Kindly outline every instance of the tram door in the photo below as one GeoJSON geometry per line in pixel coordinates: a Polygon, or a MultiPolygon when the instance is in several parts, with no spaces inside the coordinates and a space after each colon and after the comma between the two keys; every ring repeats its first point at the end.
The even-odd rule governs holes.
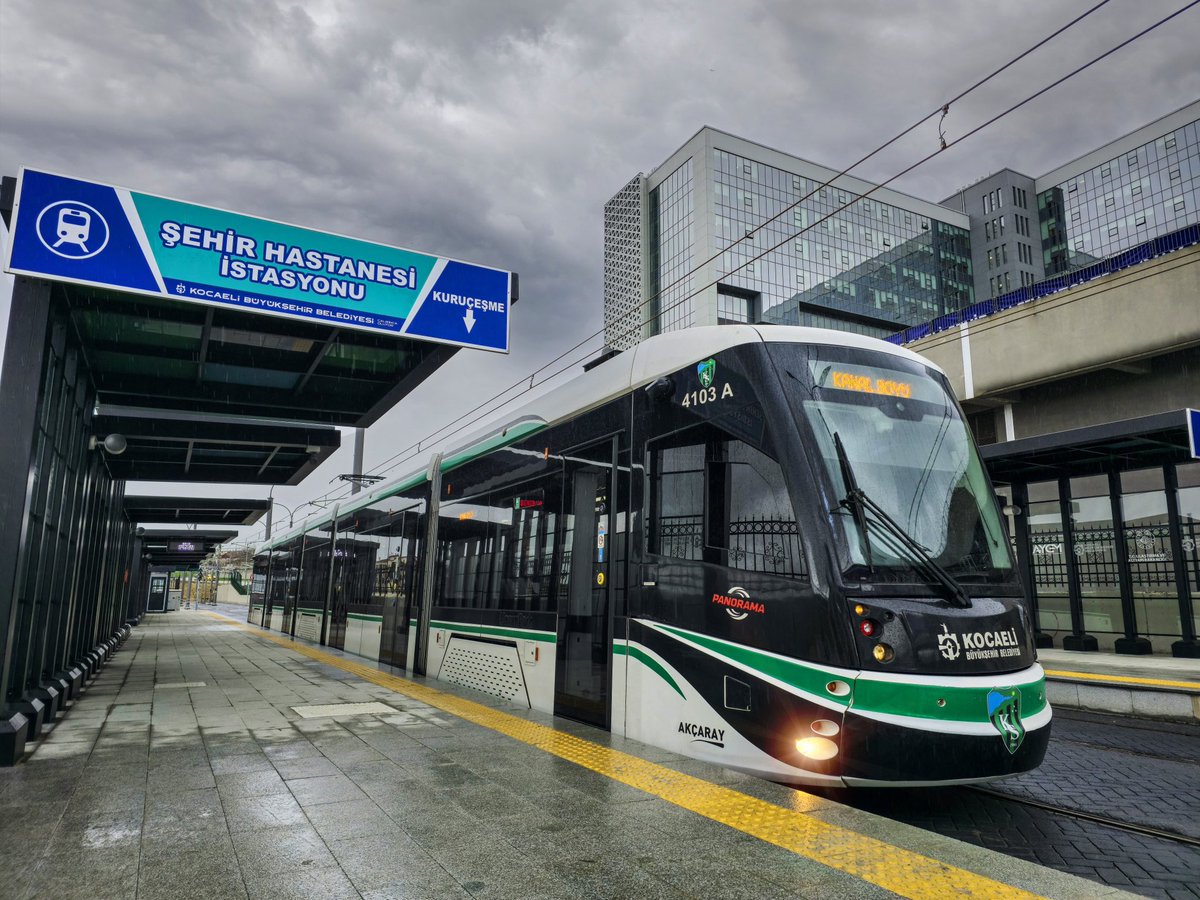
{"type": "Polygon", "coordinates": [[[383,598],[383,614],[380,660],[398,668],[406,667],[410,649],[410,623],[417,619],[420,606],[420,563],[422,558],[418,550],[418,534],[421,517],[419,510],[410,510],[397,514],[389,530],[386,559],[383,560],[377,573],[377,595],[383,598]]]}
{"type": "Polygon", "coordinates": [[[611,647],[610,570],[609,538],[612,504],[612,470],[614,446],[611,440],[564,454],[563,507],[560,536],[564,561],[559,584],[555,713],[608,728],[611,647]]]}
{"type": "Polygon", "coordinates": [[[167,605],[169,572],[152,572],[149,581],[147,604],[147,612],[166,612],[167,605]]]}

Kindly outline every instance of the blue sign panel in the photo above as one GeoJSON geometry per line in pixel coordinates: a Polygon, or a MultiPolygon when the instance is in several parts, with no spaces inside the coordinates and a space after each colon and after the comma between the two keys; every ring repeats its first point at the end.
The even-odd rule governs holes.
{"type": "Polygon", "coordinates": [[[1189,444],[1191,455],[1194,458],[1200,459],[1200,410],[1192,409],[1187,409],[1186,411],[1188,422],[1189,444]]]}
{"type": "Polygon", "coordinates": [[[509,312],[515,277],[509,272],[113,187],[22,168],[18,185],[6,272],[251,311],[500,352],[508,351],[509,312]]]}

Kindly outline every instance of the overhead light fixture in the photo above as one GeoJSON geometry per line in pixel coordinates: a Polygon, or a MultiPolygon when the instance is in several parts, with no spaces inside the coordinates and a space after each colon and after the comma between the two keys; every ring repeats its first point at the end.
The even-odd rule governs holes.
{"type": "Polygon", "coordinates": [[[128,444],[127,440],[124,435],[114,433],[102,438],[95,436],[89,437],[88,450],[94,450],[98,447],[102,447],[109,455],[118,456],[124,453],[127,448],[128,444]]]}

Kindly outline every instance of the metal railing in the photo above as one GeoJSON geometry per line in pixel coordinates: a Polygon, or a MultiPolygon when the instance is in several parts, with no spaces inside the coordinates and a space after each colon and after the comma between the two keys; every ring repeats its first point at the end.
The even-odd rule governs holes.
{"type": "MultiPolygon", "coordinates": [[[[742,518],[729,523],[726,548],[711,548],[719,553],[727,554],[727,564],[734,568],[789,577],[807,577],[805,558],[802,549],[796,521],[767,518],[742,518]]],[[[657,523],[658,551],[665,556],[697,561],[704,559],[703,519],[699,516],[662,516],[657,523]]]]}
{"type": "Polygon", "coordinates": [[[968,322],[983,318],[1143,263],[1156,257],[1174,252],[1200,242],[1200,222],[1151,240],[1084,268],[1078,269],[963,308],[934,319],[926,323],[910,327],[886,339],[891,343],[904,345],[968,322]]]}
{"type": "MultiPolygon", "coordinates": [[[[1175,586],[1175,572],[1168,525],[1164,524],[1125,527],[1125,541],[1131,579],[1135,591],[1168,588],[1175,586]]],[[[1073,533],[1075,565],[1081,587],[1088,588],[1109,587],[1119,589],[1120,577],[1115,532],[1111,527],[1077,528],[1073,533]]],[[[1031,534],[1031,555],[1035,582],[1039,588],[1066,588],[1068,583],[1064,537],[1061,531],[1042,531],[1031,534]]],[[[1200,584],[1200,528],[1194,520],[1181,521],[1185,562],[1193,590],[1200,584]]]]}

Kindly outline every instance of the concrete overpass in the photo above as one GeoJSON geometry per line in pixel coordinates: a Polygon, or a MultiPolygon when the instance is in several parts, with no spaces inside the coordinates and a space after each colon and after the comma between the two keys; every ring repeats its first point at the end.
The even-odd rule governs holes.
{"type": "Polygon", "coordinates": [[[1197,245],[1071,289],[928,337],[907,346],[945,369],[982,442],[1009,441],[1200,405],[1200,249],[1197,245]]]}

